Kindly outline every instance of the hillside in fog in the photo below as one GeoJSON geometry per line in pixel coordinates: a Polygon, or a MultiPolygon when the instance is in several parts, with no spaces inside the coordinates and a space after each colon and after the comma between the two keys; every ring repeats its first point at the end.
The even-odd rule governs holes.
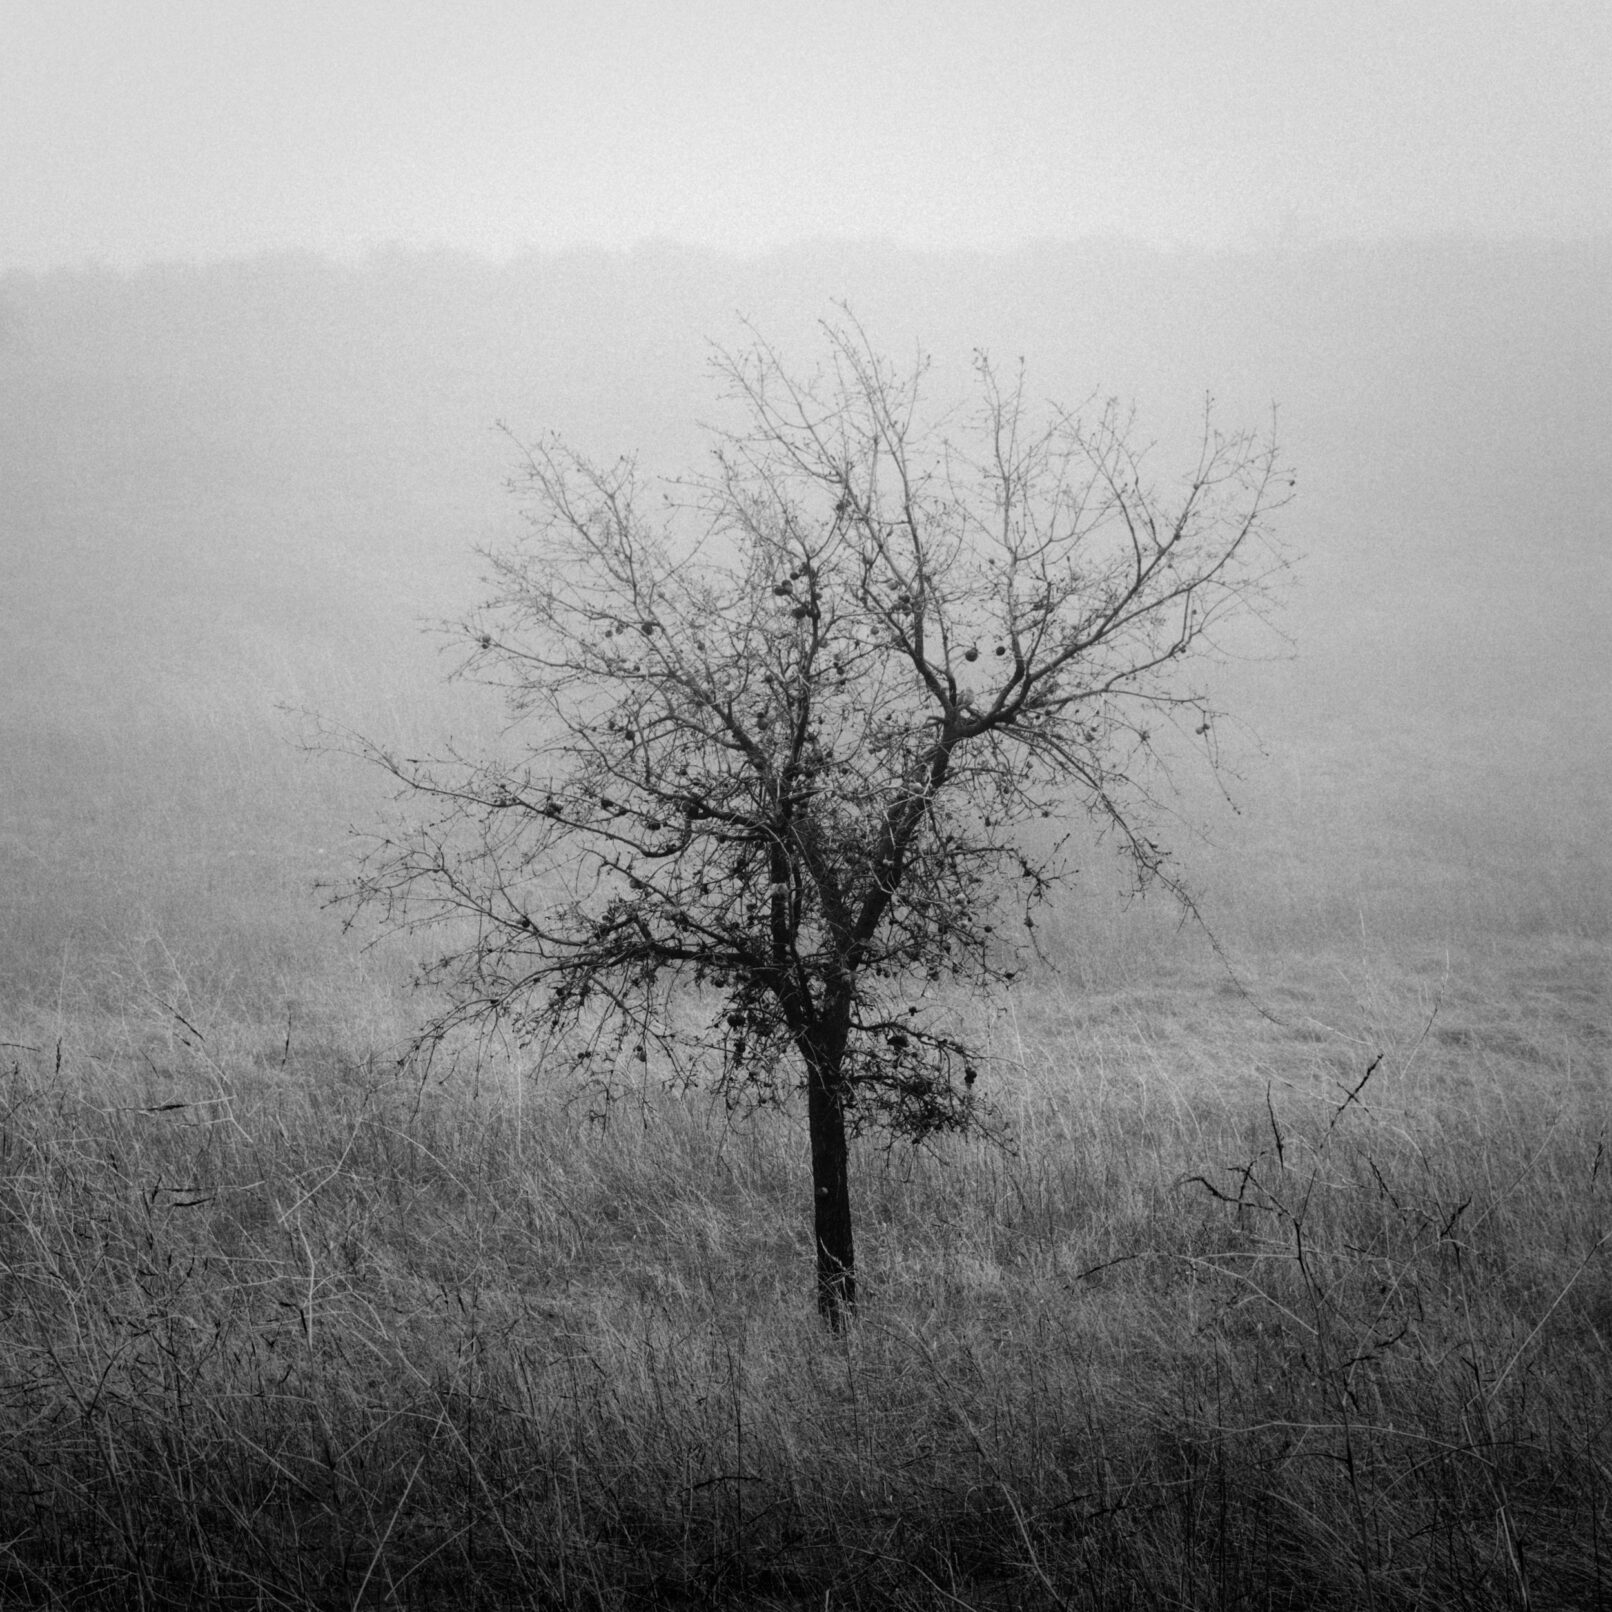
{"type": "MultiPolygon", "coordinates": [[[[294,757],[280,703],[432,734],[485,716],[440,687],[447,663],[417,627],[478,597],[476,547],[516,532],[516,442],[553,430],[600,456],[635,451],[657,472],[696,466],[718,404],[705,369],[710,342],[745,343],[744,318],[800,367],[816,361],[815,323],[843,297],[888,353],[931,352],[936,395],[960,394],[972,349],[1027,362],[1031,391],[1075,404],[1095,392],[1133,398],[1166,473],[1210,391],[1224,425],[1260,425],[1274,405],[1299,494],[1281,521],[1299,559],[1286,620],[1295,657],[1226,671],[1227,697],[1266,742],[1267,758],[1249,752],[1243,819],[1216,818],[1218,848],[1198,855],[1211,887],[1258,932],[1300,902],[1331,923],[1380,897],[1455,923],[1484,889],[1520,921],[1518,902],[1604,924],[1612,655],[1606,444],[1612,434],[1612,246],[1443,243],[1244,255],[1161,254],[1123,245],[1047,246],[996,257],[822,245],[742,259],[671,247],[524,257],[500,266],[451,255],[384,253],[353,266],[291,256],[196,268],[13,274],[0,281],[0,825],[0,870],[35,987],[66,949],[119,945],[120,926],[176,932],[185,914],[219,906],[222,858],[270,859],[288,892],[304,888],[369,797],[294,757]]],[[[208,920],[224,928],[251,920],[251,902],[208,920]]]]}

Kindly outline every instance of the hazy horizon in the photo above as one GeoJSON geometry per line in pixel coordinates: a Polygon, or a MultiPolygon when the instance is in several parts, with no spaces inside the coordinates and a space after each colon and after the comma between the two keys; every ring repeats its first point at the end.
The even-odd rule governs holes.
{"type": "Polygon", "coordinates": [[[180,943],[181,912],[211,933],[269,922],[313,936],[311,882],[347,857],[343,831],[375,806],[357,782],[296,762],[282,703],[425,740],[484,728],[489,707],[441,683],[451,663],[419,626],[474,604],[483,588],[476,549],[519,532],[518,445],[553,429],[593,454],[638,453],[650,474],[698,469],[713,413],[708,343],[746,341],[741,312],[798,368],[818,361],[816,322],[847,296],[878,345],[896,356],[929,350],[937,400],[955,397],[975,346],[1026,364],[1032,395],[1077,404],[1095,390],[1130,399],[1167,475],[1210,390],[1222,425],[1259,427],[1273,407],[1298,494],[1279,522],[1298,559],[1284,626],[1293,658],[1225,671],[1226,703],[1258,733],[1231,819],[1196,782],[1186,812],[1211,824],[1219,848],[1181,845],[1216,914],[1269,937],[1379,916],[1432,933],[1491,920],[1605,925],[1612,591],[1604,446],[1612,423],[1612,337],[1603,314],[1612,243],[1502,244],[1446,241],[1240,254],[1047,245],[994,256],[827,243],[752,258],[676,246],[536,254],[498,266],[468,255],[397,250],[348,266],[306,254],[134,272],[62,271],[0,276],[6,408],[0,412],[0,739],[11,762],[0,784],[0,852],[15,917],[36,941],[16,987],[76,946],[111,947],[153,925],[180,943]],[[281,894],[254,911],[231,893],[248,865],[281,894]]]}
{"type": "Polygon", "coordinates": [[[1338,13],[1246,0],[1205,13],[1175,6],[823,7],[472,4],[25,0],[0,23],[0,744],[0,855],[37,955],[224,906],[245,844],[295,912],[359,803],[287,762],[278,701],[437,729],[459,711],[416,624],[475,599],[477,548],[518,531],[515,443],[554,429],[594,454],[636,453],[657,473],[696,467],[713,410],[707,344],[745,341],[744,315],[797,366],[817,361],[816,322],[847,297],[881,348],[934,354],[936,397],[954,396],[975,347],[1027,364],[1032,393],[1076,405],[1095,390],[1133,400],[1165,474],[1210,392],[1226,426],[1277,425],[1299,492],[1282,523],[1296,553],[1291,662],[1228,671],[1227,696],[1268,742],[1206,878],[1246,908],[1306,899],[1270,894],[1280,858],[1309,858],[1328,913],[1382,899],[1434,926],[1486,903],[1593,915],[1602,885],[1612,611],[1605,442],[1611,439],[1612,9],[1575,0],[1370,3],[1338,13]]]}
{"type": "Polygon", "coordinates": [[[450,9],[359,0],[335,9],[299,0],[218,8],[193,0],[24,0],[0,20],[0,268],[223,260],[288,249],[349,256],[390,244],[491,254],[661,240],[753,253],[808,240],[888,240],[903,248],[1012,248],[1034,241],[1118,238],[1171,247],[1248,248],[1463,234],[1489,239],[1573,239],[1612,230],[1612,12],[1583,0],[1430,0],[1411,9],[1378,0],[1339,13],[1246,0],[1204,12],[1151,0],[1118,13],[1094,6],[827,5],[796,13],[710,0],[672,9],[629,0],[588,8],[482,0],[450,9]]]}

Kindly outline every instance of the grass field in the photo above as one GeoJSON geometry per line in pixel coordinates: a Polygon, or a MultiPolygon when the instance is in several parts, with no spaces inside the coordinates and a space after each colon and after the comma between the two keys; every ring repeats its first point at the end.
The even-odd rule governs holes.
{"type": "Polygon", "coordinates": [[[1606,247],[1449,244],[1242,260],[1045,252],[950,262],[870,249],[743,262],[652,252],[488,266],[433,257],[6,278],[0,289],[0,1355],[0,1608],[591,1608],[1583,1608],[1612,1606],[1612,727],[1609,722],[1606,247]],[[422,1065],[398,1059],[422,1013],[400,944],[361,950],[312,894],[352,865],[346,826],[375,822],[376,782],[298,753],[283,705],[311,707],[405,751],[485,740],[498,716],[440,687],[446,663],[412,628],[480,596],[470,547],[518,529],[498,419],[686,469],[705,405],[703,340],[745,308],[781,341],[806,340],[821,297],[849,295],[894,345],[1020,353],[1070,398],[1094,384],[1188,409],[1212,383],[1231,421],[1257,421],[1275,398],[1302,494],[1283,520],[1301,559],[1289,614],[1296,660],[1227,670],[1226,705],[1253,728],[1235,816],[1204,789],[1168,831],[1235,973],[1168,909],[1120,907],[1100,859],[1045,924],[1049,961],[976,1024],[1005,1144],[855,1153],[862,1318],[839,1340],[816,1322],[804,1120],[787,1112],[742,1122],[653,1085],[608,1110],[498,1042],[422,1065]]]}
{"type": "Polygon", "coordinates": [[[1489,938],[1461,953],[1375,943],[1266,958],[1244,993],[1191,945],[1157,928],[1095,942],[981,1025],[1011,1146],[859,1152],[856,1173],[866,1314],[842,1341],[814,1321],[802,1128],[786,1115],[735,1126],[700,1100],[655,1089],[606,1113],[492,1047],[427,1070],[391,1058],[383,1007],[364,1023],[294,1009],[282,1020],[198,998],[176,972],[55,1017],[41,1004],[2,1038],[0,1238],[0,1579],[6,1604],[117,1606],[1595,1607],[1612,1598],[1612,1159],[1607,1158],[1607,946],[1591,935],[1489,938]]]}
{"type": "Polygon", "coordinates": [[[1463,795],[1461,745],[1421,759],[1441,787],[1393,788],[1404,745],[1376,764],[1289,742],[1250,782],[1252,809],[1215,845],[1187,844],[1235,974],[1167,910],[1118,906],[1097,871],[1047,923],[1048,965],[977,1026],[1006,1143],[857,1153],[854,1177],[865,1313],[838,1342],[814,1318],[804,1128],[790,1113],[743,1121],[653,1085],[607,1110],[494,1043],[424,1066],[398,1060],[415,1014],[402,952],[349,945],[310,888],[349,863],[344,827],[379,808],[365,780],[296,754],[293,723],[227,706],[155,725],[6,735],[10,915],[0,947],[0,1603],[68,1607],[1563,1607],[1612,1601],[1612,1224],[1608,876],[1594,792],[1569,779],[1463,795]]]}

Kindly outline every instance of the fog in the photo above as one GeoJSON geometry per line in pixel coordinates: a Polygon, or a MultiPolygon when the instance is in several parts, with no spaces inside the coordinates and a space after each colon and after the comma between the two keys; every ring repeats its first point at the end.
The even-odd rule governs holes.
{"type": "Polygon", "coordinates": [[[0,991],[31,998],[151,951],[281,970],[271,996],[340,944],[309,887],[342,866],[345,828],[376,808],[368,781],[298,751],[296,706],[387,735],[485,734],[494,714],[474,690],[446,688],[441,641],[420,629],[479,598],[477,549],[518,532],[518,444],[553,430],[592,453],[636,452],[653,472],[698,469],[717,402],[707,369],[712,344],[744,344],[747,321],[801,368],[818,358],[816,324],[844,298],[884,351],[933,355],[935,396],[959,395],[973,348],[1027,364],[1030,393],[1075,405],[1093,394],[1130,398],[1167,474],[1211,391],[1223,426],[1276,424],[1298,493],[1279,521],[1296,561],[1279,641],[1216,673],[1223,698],[1248,723],[1232,815],[1198,779],[1181,802],[1180,848],[1208,911],[1247,952],[1377,927],[1431,938],[1495,929],[1605,934],[1612,877],[1606,830],[1612,759],[1608,441],[1612,439],[1612,242],[1513,244],[1455,240],[1229,253],[1052,243],[994,255],[827,242],[744,256],[665,245],[486,259],[393,249],[347,263],[295,254],[188,267],[12,273],[0,280],[0,885],[8,935],[0,991]]]}

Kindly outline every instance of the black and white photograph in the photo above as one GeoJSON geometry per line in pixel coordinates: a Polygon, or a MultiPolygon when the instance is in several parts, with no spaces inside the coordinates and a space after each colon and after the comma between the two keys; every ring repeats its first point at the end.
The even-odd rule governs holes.
{"type": "Polygon", "coordinates": [[[87,1612],[637,1612],[1531,1612],[1612,1607],[1612,10],[1601,0],[743,2],[711,0],[0,0],[0,1607],[87,1612]]]}

